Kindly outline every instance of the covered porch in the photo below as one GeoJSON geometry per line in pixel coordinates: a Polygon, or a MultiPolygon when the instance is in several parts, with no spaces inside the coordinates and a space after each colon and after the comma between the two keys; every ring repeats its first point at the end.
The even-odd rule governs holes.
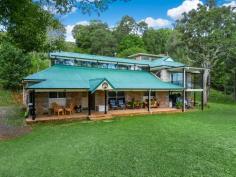
{"type": "Polygon", "coordinates": [[[52,90],[29,90],[29,97],[27,98],[31,104],[30,117],[26,119],[28,123],[37,122],[47,122],[61,120],[86,120],[84,119],[96,120],[109,119],[115,116],[122,116],[137,115],[152,114],[183,112],[183,108],[177,108],[174,103],[173,99],[171,98],[171,94],[178,93],[182,98],[181,91],[175,90],[170,91],[164,90],[158,90],[153,91],[149,89],[150,90],[132,90],[120,91],[109,89],[99,89],[93,92],[84,90],[69,90],[71,89],[63,90],[54,89],[52,90]],[[71,112],[65,111],[70,107],[71,112]],[[55,109],[55,103],[57,106],[55,109]]]}
{"type": "Polygon", "coordinates": [[[96,112],[92,111],[90,117],[85,111],[80,113],[76,113],[69,115],[38,115],[36,119],[33,120],[32,118],[27,118],[26,121],[27,124],[50,122],[65,121],[77,121],[90,120],[94,121],[101,120],[109,120],[117,116],[129,116],[142,115],[157,114],[161,114],[178,113],[183,111],[181,109],[171,108],[152,108],[151,111],[141,108],[143,109],[135,109],[115,110],[111,110],[106,114],[100,112],[96,112]]]}

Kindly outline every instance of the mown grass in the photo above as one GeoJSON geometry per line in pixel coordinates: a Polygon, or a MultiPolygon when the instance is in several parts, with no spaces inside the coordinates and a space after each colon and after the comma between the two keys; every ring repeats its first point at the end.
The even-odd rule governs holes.
{"type": "Polygon", "coordinates": [[[222,104],[212,103],[204,112],[198,111],[181,114],[138,116],[130,118],[124,117],[115,119],[114,121],[102,122],[78,122],[51,124],[40,124],[33,127],[32,133],[16,139],[0,142],[0,176],[47,176],[51,177],[70,176],[99,176],[103,177],[118,176],[136,176],[134,177],[153,176],[171,177],[175,176],[188,177],[192,176],[221,177],[236,176],[236,106],[232,104],[222,104]]]}

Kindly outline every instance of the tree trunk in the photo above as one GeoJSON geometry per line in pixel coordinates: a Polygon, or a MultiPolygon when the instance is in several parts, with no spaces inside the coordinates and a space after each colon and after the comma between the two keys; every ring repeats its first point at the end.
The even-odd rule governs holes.
{"type": "Polygon", "coordinates": [[[208,83],[209,81],[208,77],[209,78],[210,76],[210,70],[208,69],[204,69],[203,78],[203,101],[204,105],[207,105],[208,101],[208,97],[210,92],[210,84],[208,83]]]}

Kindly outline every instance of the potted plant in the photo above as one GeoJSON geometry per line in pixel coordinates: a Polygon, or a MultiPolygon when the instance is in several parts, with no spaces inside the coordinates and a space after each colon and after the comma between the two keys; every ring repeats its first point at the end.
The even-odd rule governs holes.
{"type": "Polygon", "coordinates": [[[181,109],[183,105],[184,104],[180,101],[177,101],[176,103],[176,107],[177,109],[181,109]]]}

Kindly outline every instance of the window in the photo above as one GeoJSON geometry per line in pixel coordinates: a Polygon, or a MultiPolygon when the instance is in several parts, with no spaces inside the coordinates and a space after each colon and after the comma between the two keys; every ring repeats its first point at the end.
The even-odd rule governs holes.
{"type": "MultiPolygon", "coordinates": [[[[150,96],[153,97],[155,97],[156,96],[156,92],[152,91],[151,92],[150,96]]],[[[144,96],[148,96],[149,92],[145,92],[144,95],[144,96]]]]}
{"type": "Polygon", "coordinates": [[[128,70],[128,66],[126,65],[119,64],[118,63],[117,68],[123,70],[128,70]]]}
{"type": "Polygon", "coordinates": [[[80,59],[68,59],[54,58],[56,59],[52,59],[52,65],[57,64],[63,65],[78,66],[86,67],[99,68],[113,69],[126,70],[140,70],[149,71],[150,69],[150,67],[149,66],[145,64],[144,66],[143,64],[141,65],[137,64],[119,63],[100,61],[95,60],[87,61],[80,59]]]}
{"type": "Polygon", "coordinates": [[[108,64],[108,68],[111,69],[116,69],[116,65],[114,64],[108,64]]]}
{"type": "Polygon", "coordinates": [[[123,100],[125,103],[125,93],[121,91],[119,92],[111,91],[113,92],[108,92],[108,99],[110,103],[110,100],[114,100],[118,101],[119,100],[123,100]]]}
{"type": "Polygon", "coordinates": [[[111,97],[115,98],[116,96],[116,92],[108,92],[108,96],[111,97]]]}
{"type": "Polygon", "coordinates": [[[151,57],[146,56],[141,56],[141,60],[148,60],[149,62],[150,58],[151,57]]]}
{"type": "Polygon", "coordinates": [[[74,63],[74,60],[70,59],[65,59],[63,62],[64,65],[72,65],[73,67],[74,63]]]}
{"type": "Polygon", "coordinates": [[[61,59],[55,59],[54,62],[54,64],[63,64],[63,60],[61,59]]]}
{"type": "Polygon", "coordinates": [[[49,98],[65,98],[66,97],[66,93],[64,92],[49,92],[49,98]]]}
{"type": "Polygon", "coordinates": [[[82,61],[78,60],[75,60],[75,65],[78,66],[82,66],[82,61]]]}
{"type": "Polygon", "coordinates": [[[172,79],[172,83],[178,85],[182,85],[183,83],[183,74],[181,73],[172,73],[171,75],[172,79]]]}

